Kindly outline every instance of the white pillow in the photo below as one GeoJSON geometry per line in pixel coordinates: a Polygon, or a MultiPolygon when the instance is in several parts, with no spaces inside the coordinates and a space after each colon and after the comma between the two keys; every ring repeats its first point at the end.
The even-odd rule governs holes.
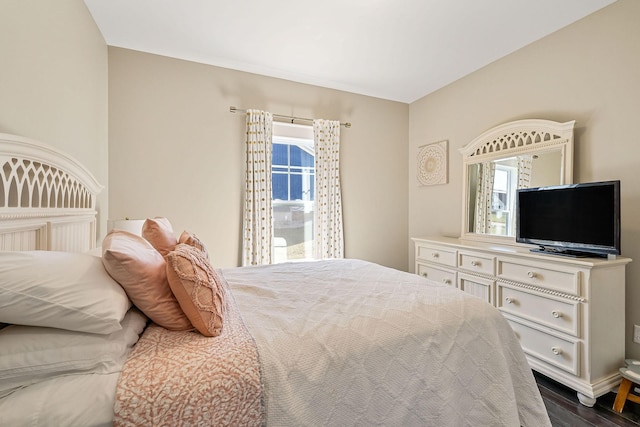
{"type": "Polygon", "coordinates": [[[0,322],[13,324],[50,327],[101,334],[108,334],[121,329],[120,322],[132,304],[121,286],[108,275],[100,258],[88,254],[46,251],[25,251],[23,252],[0,252],[0,322]]]}
{"type": "Polygon", "coordinates": [[[0,398],[16,390],[56,376],[78,374],[106,374],[120,371],[132,346],[136,343],[148,320],[137,308],[132,308],[122,321],[122,329],[108,335],[95,334],[43,327],[12,325],[0,331],[0,398]]]}

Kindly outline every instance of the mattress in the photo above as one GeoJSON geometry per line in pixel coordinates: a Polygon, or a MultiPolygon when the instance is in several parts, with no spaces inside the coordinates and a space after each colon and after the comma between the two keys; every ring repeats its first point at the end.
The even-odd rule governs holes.
{"type": "Polygon", "coordinates": [[[419,276],[358,260],[328,260],[230,269],[223,271],[248,328],[256,342],[262,366],[267,425],[282,426],[414,425],[447,426],[509,425],[538,426],[551,425],[532,374],[514,332],[496,309],[478,298],[446,285],[432,285],[419,276]]]}
{"type": "Polygon", "coordinates": [[[108,374],[85,374],[54,377],[19,390],[0,400],[0,426],[18,427],[23,426],[66,426],[89,427],[105,427],[112,426],[114,399],[119,372],[108,374]]]}

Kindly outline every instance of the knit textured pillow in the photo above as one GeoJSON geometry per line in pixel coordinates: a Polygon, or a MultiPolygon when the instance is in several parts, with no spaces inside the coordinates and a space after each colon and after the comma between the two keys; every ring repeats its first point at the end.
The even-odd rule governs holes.
{"type": "Polygon", "coordinates": [[[167,262],[167,275],[169,284],[183,311],[197,330],[204,336],[213,337],[217,336],[222,332],[224,311],[224,279],[215,271],[202,251],[194,246],[183,244],[178,244],[174,251],[169,252],[166,258],[167,262]]]}
{"type": "Polygon", "coordinates": [[[183,243],[197,248],[201,250],[207,259],[209,259],[208,251],[207,251],[206,247],[202,241],[194,234],[190,232],[185,230],[183,231],[178,240],[179,243],[183,243]]]}

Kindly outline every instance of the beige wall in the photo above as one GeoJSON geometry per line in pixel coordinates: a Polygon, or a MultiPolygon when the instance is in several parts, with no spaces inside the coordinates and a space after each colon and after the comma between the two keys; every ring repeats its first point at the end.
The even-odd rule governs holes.
{"type": "Polygon", "coordinates": [[[229,107],[264,109],[278,114],[333,119],[354,123],[351,129],[341,129],[341,162],[346,256],[374,261],[388,266],[406,269],[408,253],[407,210],[408,105],[307,85],[119,48],[109,47],[109,160],[110,218],[164,216],[169,218],[177,233],[187,228],[206,242],[215,265],[224,267],[239,265],[240,253],[244,163],[244,114],[230,114],[229,107]]]}
{"type": "MultiPolygon", "coordinates": [[[[0,5],[0,99],[0,132],[20,135],[50,144],[73,156],[88,168],[102,185],[107,185],[108,173],[107,61],[107,48],[103,38],[83,2],[79,0],[50,1],[46,0],[1,0],[0,5]]],[[[99,235],[105,231],[108,206],[107,188],[98,197],[99,222],[99,235]]]]}
{"type": "MultiPolygon", "coordinates": [[[[462,204],[461,189],[461,155],[456,151],[482,132],[500,123],[525,118],[542,118],[560,121],[576,120],[575,139],[574,182],[620,179],[622,186],[622,254],[636,260],[627,267],[626,318],[627,356],[640,358],[640,345],[632,343],[633,324],[640,324],[640,209],[640,147],[635,130],[640,113],[640,2],[633,0],[620,0],[614,4],[508,56],[410,105],[410,140],[409,155],[410,177],[415,175],[415,156],[420,145],[445,139],[450,142],[450,184],[419,189],[413,179],[409,179],[409,236],[444,235],[458,236],[460,231],[462,204]]],[[[413,268],[413,250],[411,246],[409,266],[413,268]]],[[[598,323],[607,319],[593,319],[598,323]]]]}

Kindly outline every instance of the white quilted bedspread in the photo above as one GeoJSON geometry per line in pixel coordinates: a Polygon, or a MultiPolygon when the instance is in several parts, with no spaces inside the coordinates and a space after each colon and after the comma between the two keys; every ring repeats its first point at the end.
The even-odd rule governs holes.
{"type": "Polygon", "coordinates": [[[532,374],[517,340],[509,325],[497,310],[479,299],[447,286],[433,286],[419,276],[356,260],[333,260],[329,261],[304,262],[223,270],[249,331],[256,341],[261,359],[267,426],[549,426],[550,422],[532,374]]]}

